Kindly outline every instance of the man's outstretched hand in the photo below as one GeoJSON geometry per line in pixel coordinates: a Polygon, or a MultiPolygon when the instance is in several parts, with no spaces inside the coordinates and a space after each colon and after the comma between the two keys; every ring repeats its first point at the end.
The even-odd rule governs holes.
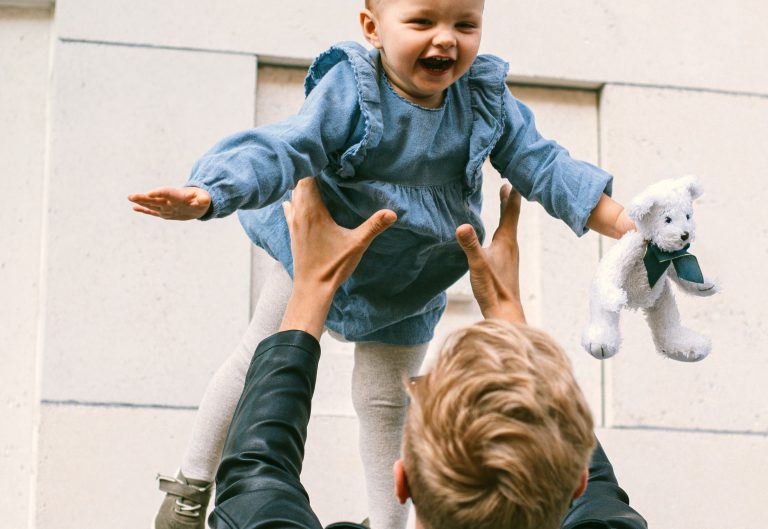
{"type": "Polygon", "coordinates": [[[129,201],[134,202],[133,211],[169,220],[189,220],[201,218],[209,209],[211,202],[211,197],[209,193],[201,188],[193,187],[176,188],[172,187],[164,187],[140,194],[132,194],[128,196],[129,201]]]}
{"type": "Polygon", "coordinates": [[[498,318],[513,322],[526,322],[520,298],[519,281],[519,251],[517,241],[517,233],[521,202],[520,194],[512,189],[509,184],[505,184],[500,191],[501,213],[499,225],[493,235],[491,245],[487,248],[482,247],[472,226],[468,224],[460,225],[455,232],[457,240],[467,256],[470,273],[470,283],[475,297],[485,318],[498,318]]]}
{"type": "Polygon", "coordinates": [[[353,272],[374,238],[391,226],[396,220],[396,214],[390,210],[380,210],[355,229],[347,229],[337,225],[330,215],[320,195],[315,178],[305,178],[300,180],[293,192],[291,201],[283,204],[284,211],[290,234],[294,269],[293,291],[280,330],[302,329],[319,339],[334,292],[353,272]]]}

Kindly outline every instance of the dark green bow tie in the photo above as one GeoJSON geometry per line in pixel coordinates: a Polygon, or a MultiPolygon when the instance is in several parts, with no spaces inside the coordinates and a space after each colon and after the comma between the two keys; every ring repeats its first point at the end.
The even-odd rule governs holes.
{"type": "Polygon", "coordinates": [[[646,249],[645,255],[643,259],[647,273],[651,289],[662,276],[672,262],[678,276],[682,279],[696,283],[703,283],[704,279],[696,257],[688,253],[689,244],[680,250],[673,252],[664,251],[653,243],[649,243],[646,249]]]}

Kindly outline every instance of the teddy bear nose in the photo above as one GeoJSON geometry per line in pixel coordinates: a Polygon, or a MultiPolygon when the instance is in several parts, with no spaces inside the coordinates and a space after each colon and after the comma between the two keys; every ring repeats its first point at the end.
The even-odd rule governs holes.
{"type": "Polygon", "coordinates": [[[687,232],[683,232],[681,235],[681,239],[684,241],[688,240],[689,236],[689,233],[687,232]]]}

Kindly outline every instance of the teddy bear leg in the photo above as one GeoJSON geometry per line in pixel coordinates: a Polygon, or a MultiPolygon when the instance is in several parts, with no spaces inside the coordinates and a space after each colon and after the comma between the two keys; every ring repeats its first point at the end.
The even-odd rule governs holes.
{"type": "Polygon", "coordinates": [[[619,328],[619,312],[606,310],[593,300],[590,307],[591,317],[589,322],[582,335],[582,345],[586,351],[596,358],[601,360],[609,358],[615,355],[618,351],[621,339],[619,328]]]}
{"type": "Polygon", "coordinates": [[[651,330],[654,343],[659,353],[671,359],[686,362],[693,362],[701,360],[707,356],[711,349],[710,341],[705,337],[681,325],[679,312],[668,281],[655,305],[645,309],[646,319],[651,330]]]}

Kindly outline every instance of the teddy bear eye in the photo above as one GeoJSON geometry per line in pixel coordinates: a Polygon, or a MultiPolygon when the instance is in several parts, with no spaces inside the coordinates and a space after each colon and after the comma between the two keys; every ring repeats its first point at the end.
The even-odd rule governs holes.
{"type": "Polygon", "coordinates": [[[690,214],[686,214],[686,220],[689,220],[690,218],[690,214]]]}
{"type": "Polygon", "coordinates": [[[665,216],[665,223],[669,224],[669,223],[673,222],[672,221],[671,217],[667,216],[666,218],[665,216]]]}

